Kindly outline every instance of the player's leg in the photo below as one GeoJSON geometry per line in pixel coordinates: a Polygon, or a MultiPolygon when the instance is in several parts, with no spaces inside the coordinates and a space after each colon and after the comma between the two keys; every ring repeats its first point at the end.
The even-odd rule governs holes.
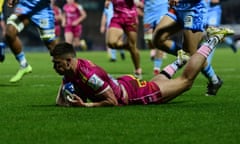
{"type": "Polygon", "coordinates": [[[177,51],[180,49],[181,49],[176,43],[176,42],[168,38],[172,35],[176,33],[181,30],[181,26],[172,18],[166,15],[161,19],[161,20],[154,31],[153,36],[153,43],[155,47],[168,53],[175,55],[177,55],[177,51]]]}
{"type": "Polygon", "coordinates": [[[153,31],[153,29],[151,28],[147,28],[149,27],[148,25],[150,24],[145,24],[144,27],[144,37],[145,43],[148,48],[149,50],[150,48],[150,58],[153,62],[156,54],[156,50],[152,42],[153,33],[152,35],[153,31]]]}
{"type": "Polygon", "coordinates": [[[148,47],[150,50],[150,58],[153,62],[154,66],[153,64],[153,74],[155,75],[159,74],[162,63],[163,57],[164,52],[160,50],[155,49],[155,48],[152,42],[152,36],[153,30],[152,28],[148,28],[148,25],[151,25],[149,24],[145,24],[144,29],[145,32],[144,35],[145,42],[148,47]]]}
{"type": "Polygon", "coordinates": [[[135,76],[140,79],[142,79],[142,70],[140,64],[140,53],[138,48],[137,47],[137,32],[135,31],[129,31],[127,32],[126,33],[127,37],[128,35],[128,41],[127,39],[128,45],[128,49],[130,53],[132,61],[134,65],[135,70],[134,71],[135,76]]]}
{"type": "Polygon", "coordinates": [[[25,74],[32,72],[32,68],[28,63],[26,59],[25,55],[22,48],[22,44],[20,39],[17,34],[23,30],[25,26],[29,24],[29,20],[25,17],[23,15],[17,14],[12,14],[7,20],[6,32],[5,39],[6,37],[6,41],[14,55],[16,59],[19,63],[20,64],[20,68],[16,74],[10,80],[10,82],[16,82],[20,80],[25,74]]]}
{"type": "Polygon", "coordinates": [[[229,37],[225,37],[224,42],[231,48],[234,53],[238,52],[237,51],[237,46],[236,48],[234,40],[232,36],[227,36],[229,37]]]}
{"type": "MultiPolygon", "coordinates": [[[[206,96],[211,96],[216,95],[218,91],[221,87],[223,83],[222,79],[217,75],[216,74],[214,70],[211,65],[212,60],[214,53],[213,51],[208,58],[207,61],[207,66],[206,64],[202,71],[202,72],[208,79],[209,80],[207,88],[206,96]]],[[[211,35],[216,33],[220,30],[217,28],[213,27],[209,27],[207,30],[207,34],[211,36],[211,35]]],[[[224,39],[225,40],[226,36],[224,39]]]]}
{"type": "Polygon", "coordinates": [[[118,19],[120,18],[113,17],[111,20],[110,28],[108,29],[107,36],[107,44],[110,48],[121,49],[126,49],[130,51],[132,61],[134,65],[135,71],[135,76],[141,79],[142,75],[142,70],[140,67],[140,56],[139,51],[137,47],[137,30],[138,24],[136,18],[133,18],[122,21],[118,19]],[[123,41],[124,31],[127,37],[127,38],[126,42],[123,41]],[[120,26],[123,25],[124,25],[124,29],[123,31],[123,27],[120,26]]]}
{"type": "Polygon", "coordinates": [[[87,50],[87,45],[85,40],[84,39],[80,39],[82,36],[82,25],[77,25],[79,26],[74,26],[72,30],[73,36],[73,46],[75,47],[79,47],[83,50],[87,50]]]}
{"type": "Polygon", "coordinates": [[[150,49],[150,58],[153,62],[156,52],[156,51],[153,45],[152,41],[153,33],[152,35],[153,31],[153,27],[152,29],[153,25],[152,27],[151,24],[146,22],[147,18],[144,17],[144,37],[145,43],[148,49],[150,49]]]}
{"type": "Polygon", "coordinates": [[[72,27],[72,31],[71,31],[73,35],[72,39],[72,43],[75,48],[81,47],[82,48],[80,43],[80,39],[82,31],[82,27],[80,25],[72,27]]]}
{"type": "MultiPolygon", "coordinates": [[[[108,48],[109,52],[110,60],[110,62],[115,62],[117,58],[116,54],[117,52],[116,48],[108,48]]],[[[112,40],[114,39],[108,40],[110,39],[106,38],[108,44],[108,41],[113,41],[110,43],[115,43],[112,45],[118,45],[116,43],[120,42],[120,46],[121,46],[123,42],[122,42],[121,38],[119,41],[119,36],[123,35],[123,31],[122,30],[117,34],[120,34],[116,37],[115,38],[117,39],[112,40]]],[[[118,31],[115,30],[111,32],[110,33],[108,28],[106,36],[112,35],[114,33],[118,31]]]]}
{"type": "Polygon", "coordinates": [[[121,49],[120,52],[120,56],[122,60],[125,60],[125,53],[123,49],[121,49]]]}
{"type": "MultiPolygon", "coordinates": [[[[193,33],[193,32],[189,30],[185,30],[184,33],[184,40],[185,38],[184,44],[184,48],[187,48],[191,56],[192,55],[197,51],[198,44],[201,42],[203,35],[203,33],[201,32],[197,32],[193,33]]],[[[221,87],[222,83],[221,79],[217,76],[212,66],[210,61],[209,60],[211,59],[214,52],[212,52],[205,63],[203,68],[202,71],[202,72],[207,79],[208,79],[209,83],[209,85],[218,85],[218,90],[221,87]]],[[[208,85],[207,89],[207,93],[211,93],[209,92],[214,88],[210,88],[208,85]]],[[[214,91],[216,91],[215,89],[214,91]]]]}
{"type": "MultiPolygon", "coordinates": [[[[193,31],[187,30],[185,30],[184,33],[184,46],[182,47],[187,48],[184,50],[189,50],[190,55],[192,55],[197,49],[198,45],[203,37],[203,35],[202,31],[204,31],[206,23],[207,11],[206,7],[203,5],[206,5],[202,2],[199,3],[195,6],[197,7],[192,7],[193,16],[191,13],[192,17],[192,24],[189,25],[189,23],[184,21],[184,27],[188,29],[190,29],[193,31]]],[[[208,89],[207,93],[212,89],[216,89],[213,91],[216,91],[215,94],[220,87],[221,85],[221,80],[218,78],[209,62],[206,62],[204,66],[203,71],[205,75],[208,79],[210,84],[208,85],[208,89]],[[217,89],[209,86],[213,83],[217,85],[217,89]]],[[[184,14],[183,12],[182,18],[183,20],[188,17],[188,13],[184,14]]]]}
{"type": "Polygon", "coordinates": [[[66,29],[65,27],[64,39],[65,37],[65,42],[72,44],[73,44],[73,33],[67,30],[66,29]]]}
{"type": "MultiPolygon", "coordinates": [[[[106,46],[107,54],[108,57],[111,63],[112,60],[112,52],[111,54],[112,50],[110,47],[106,46]]],[[[106,41],[105,42],[107,45],[107,35],[108,29],[106,29],[105,38],[106,41]]]]}
{"type": "Polygon", "coordinates": [[[122,40],[122,36],[124,35],[124,31],[120,28],[110,27],[107,32],[107,37],[106,42],[108,47],[116,49],[122,49],[127,47],[125,47],[126,45],[122,40]]]}
{"type": "MultiPolygon", "coordinates": [[[[120,51],[120,56],[122,60],[125,60],[125,52],[124,51],[126,50],[123,49],[118,50],[120,51]]],[[[125,34],[124,34],[121,41],[126,41],[127,38],[125,34]]],[[[117,52],[116,51],[116,53],[117,53],[117,52]]]]}
{"type": "MultiPolygon", "coordinates": [[[[221,86],[222,85],[222,81],[219,76],[217,76],[211,64],[211,59],[214,52],[212,52],[208,57],[207,61],[206,61],[202,70],[202,72],[207,79],[208,79],[209,83],[208,83],[206,95],[216,95],[216,94],[218,90],[221,86]]],[[[184,40],[183,47],[185,51],[189,52],[190,55],[193,55],[197,50],[197,48],[199,44],[201,41],[203,35],[202,32],[194,32],[194,33],[190,30],[184,30],[184,40]]]]}
{"type": "Polygon", "coordinates": [[[72,43],[75,49],[80,48],[81,47],[80,42],[80,38],[78,37],[73,36],[73,42],[72,43]]]}
{"type": "Polygon", "coordinates": [[[209,55],[213,50],[218,43],[223,39],[225,35],[232,34],[233,31],[229,29],[220,29],[217,33],[212,36],[207,42],[203,43],[199,49],[192,55],[185,68],[181,76],[177,78],[172,80],[168,80],[167,78],[171,78],[175,72],[174,71],[176,70],[172,69],[165,69],[160,73],[163,75],[159,75],[153,78],[153,82],[154,80],[159,86],[162,92],[162,97],[163,95],[164,102],[166,102],[174,98],[189,89],[190,89],[197,75],[201,70],[206,60],[209,55]]]}
{"type": "Polygon", "coordinates": [[[160,50],[157,49],[156,51],[156,55],[155,55],[153,63],[154,63],[153,69],[154,75],[156,75],[160,73],[160,71],[163,61],[164,52],[160,50]]]}
{"type": "Polygon", "coordinates": [[[115,49],[110,49],[110,55],[111,59],[110,57],[110,62],[115,62],[117,58],[116,56],[117,50],[115,49]]]}
{"type": "Polygon", "coordinates": [[[154,58],[156,54],[156,49],[150,49],[150,60],[153,61],[154,61],[154,58]]]}

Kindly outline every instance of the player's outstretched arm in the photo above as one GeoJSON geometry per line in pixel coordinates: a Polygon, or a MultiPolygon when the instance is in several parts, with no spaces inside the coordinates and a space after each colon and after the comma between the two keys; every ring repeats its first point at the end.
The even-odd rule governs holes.
{"type": "Polygon", "coordinates": [[[83,100],[79,97],[77,95],[73,94],[73,98],[72,100],[69,96],[68,100],[73,106],[86,107],[93,107],[110,106],[114,106],[118,105],[118,103],[117,99],[116,99],[112,89],[110,87],[109,89],[102,93],[102,94],[94,96],[99,98],[103,100],[102,101],[96,102],[83,102],[83,100]]]}

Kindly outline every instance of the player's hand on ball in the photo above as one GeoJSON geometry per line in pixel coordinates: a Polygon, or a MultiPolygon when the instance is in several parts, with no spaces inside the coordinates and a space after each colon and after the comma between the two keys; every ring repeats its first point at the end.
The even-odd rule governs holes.
{"type": "Polygon", "coordinates": [[[85,104],[81,98],[75,94],[72,94],[67,96],[67,100],[72,104],[70,105],[76,106],[80,106],[85,107],[85,104]]]}

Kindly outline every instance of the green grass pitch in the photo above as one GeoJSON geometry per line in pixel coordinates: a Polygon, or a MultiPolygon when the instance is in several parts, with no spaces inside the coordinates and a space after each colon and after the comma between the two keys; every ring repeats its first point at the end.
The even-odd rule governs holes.
{"type": "MultiPolygon", "coordinates": [[[[18,64],[11,53],[7,53],[5,62],[0,64],[0,144],[68,144],[87,144],[91,143],[96,144],[138,144],[175,144],[238,144],[240,141],[240,89],[240,53],[235,54],[228,48],[220,48],[216,50],[213,61],[213,65],[217,74],[225,81],[217,96],[213,97],[206,97],[205,95],[207,80],[200,74],[197,78],[191,90],[183,94],[167,104],[162,105],[158,105],[114,107],[92,108],[64,108],[55,106],[55,98],[61,79],[52,68],[51,58],[48,53],[43,52],[39,53],[32,52],[26,54],[28,60],[33,68],[33,72],[22,79],[19,83],[11,84],[8,82],[10,78],[17,70],[18,64]]],[[[118,52],[118,59],[116,63],[110,63],[105,52],[79,52],[78,57],[88,58],[104,68],[114,76],[131,73],[133,72],[133,67],[129,53],[127,53],[126,60],[122,62],[118,52]]],[[[152,63],[149,57],[149,51],[141,51],[141,61],[144,74],[144,79],[149,80],[153,76],[152,67],[152,63]]],[[[164,61],[164,66],[172,61],[175,58],[169,55],[164,61]]],[[[181,71],[176,74],[181,74],[181,71]]]]}

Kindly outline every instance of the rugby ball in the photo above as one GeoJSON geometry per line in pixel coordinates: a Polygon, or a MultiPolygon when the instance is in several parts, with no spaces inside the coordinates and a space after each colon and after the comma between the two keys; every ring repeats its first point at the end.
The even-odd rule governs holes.
{"type": "Polygon", "coordinates": [[[68,97],[72,99],[73,99],[72,93],[73,95],[75,92],[74,86],[71,82],[67,82],[69,83],[64,84],[62,88],[63,95],[66,99],[68,97]]]}

